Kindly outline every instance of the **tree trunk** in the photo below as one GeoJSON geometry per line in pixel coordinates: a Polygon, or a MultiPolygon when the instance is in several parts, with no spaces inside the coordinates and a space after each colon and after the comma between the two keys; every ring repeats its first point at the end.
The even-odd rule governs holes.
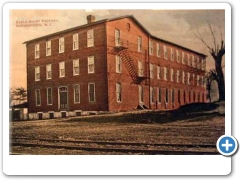
{"type": "Polygon", "coordinates": [[[221,65],[222,59],[222,57],[217,57],[217,59],[215,59],[215,67],[218,77],[218,82],[217,80],[218,87],[219,97],[219,101],[225,101],[225,82],[223,73],[221,65]]]}

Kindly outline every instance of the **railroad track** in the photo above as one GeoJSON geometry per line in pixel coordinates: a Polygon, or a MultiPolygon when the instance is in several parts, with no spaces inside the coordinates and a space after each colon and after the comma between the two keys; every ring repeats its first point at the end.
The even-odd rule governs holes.
{"type": "Polygon", "coordinates": [[[128,142],[103,141],[76,140],[60,139],[45,139],[23,138],[12,138],[10,144],[11,147],[17,147],[15,146],[24,147],[28,147],[32,148],[36,147],[52,149],[80,150],[85,151],[94,152],[106,152],[110,154],[113,152],[118,152],[122,154],[124,153],[139,154],[144,154],[153,155],[157,154],[166,155],[215,155],[219,154],[216,148],[216,145],[210,144],[166,144],[150,143],[128,142]]]}

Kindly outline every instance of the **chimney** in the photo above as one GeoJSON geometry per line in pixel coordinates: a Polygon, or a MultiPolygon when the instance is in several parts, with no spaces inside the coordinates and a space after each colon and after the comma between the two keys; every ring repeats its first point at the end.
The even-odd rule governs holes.
{"type": "Polygon", "coordinates": [[[87,18],[87,23],[89,24],[93,22],[95,22],[95,16],[91,15],[89,15],[85,18],[87,18]]]}

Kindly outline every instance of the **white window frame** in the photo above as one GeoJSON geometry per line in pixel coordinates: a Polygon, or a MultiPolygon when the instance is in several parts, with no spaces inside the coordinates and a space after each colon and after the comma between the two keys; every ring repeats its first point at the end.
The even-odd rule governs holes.
{"type": "Polygon", "coordinates": [[[174,79],[174,69],[171,68],[171,80],[173,83],[174,79]]]}
{"type": "Polygon", "coordinates": [[[157,79],[161,79],[161,67],[159,66],[157,66],[157,79]]]}
{"type": "Polygon", "coordinates": [[[165,90],[165,101],[167,105],[169,102],[169,89],[167,87],[165,90]]]}
{"type": "Polygon", "coordinates": [[[89,99],[89,103],[93,103],[97,101],[96,100],[95,90],[96,92],[95,87],[95,83],[89,83],[88,86],[88,93],[89,99]],[[90,85],[93,85],[94,89],[94,92],[90,92],[90,85]],[[93,97],[94,99],[95,100],[91,101],[91,94],[89,93],[93,93],[93,97]]]}
{"type": "Polygon", "coordinates": [[[193,68],[194,64],[193,66],[194,62],[194,55],[192,53],[191,63],[190,67],[191,65],[193,68]]]}
{"type": "Polygon", "coordinates": [[[199,86],[199,82],[200,78],[198,74],[197,76],[197,86],[199,86]]]}
{"type": "Polygon", "coordinates": [[[175,102],[175,94],[174,89],[171,89],[171,101],[173,105],[175,102]]]}
{"type": "Polygon", "coordinates": [[[40,66],[36,66],[35,69],[35,81],[40,81],[40,66]]]}
{"type": "Polygon", "coordinates": [[[182,83],[185,84],[185,71],[182,71],[182,83]]]}
{"type": "Polygon", "coordinates": [[[193,85],[195,85],[195,74],[193,73],[192,77],[193,85]]]}
{"type": "Polygon", "coordinates": [[[95,73],[95,63],[94,56],[89,56],[88,59],[88,74],[92,74],[95,73]],[[92,71],[90,67],[90,66],[92,65],[93,66],[92,71]]]}
{"type": "Polygon", "coordinates": [[[154,65],[150,63],[150,78],[154,78],[154,65]]]}
{"type": "Polygon", "coordinates": [[[182,53],[182,64],[185,64],[185,54],[183,50],[182,53]]]}
{"type": "Polygon", "coordinates": [[[36,89],[35,92],[35,105],[37,106],[41,106],[41,93],[40,89],[36,89]],[[38,102],[38,94],[39,96],[39,105],[38,102]],[[39,95],[38,93],[39,91],[39,95]]]}
{"type": "Polygon", "coordinates": [[[60,37],[62,38],[59,38],[59,53],[64,53],[65,49],[65,42],[64,37],[60,37]]]}
{"type": "Polygon", "coordinates": [[[79,35],[80,34],[76,33],[74,34],[73,35],[73,50],[78,50],[79,48],[79,35]]]}
{"type": "Polygon", "coordinates": [[[122,73],[122,60],[120,56],[116,55],[115,57],[116,65],[116,73],[122,73]]]}
{"type": "Polygon", "coordinates": [[[167,81],[168,80],[168,76],[167,78],[168,74],[168,70],[167,67],[164,67],[164,80],[167,81]]]}
{"type": "Polygon", "coordinates": [[[144,101],[144,90],[143,86],[139,85],[139,103],[143,103],[144,101]]]}
{"type": "Polygon", "coordinates": [[[161,57],[161,55],[160,44],[158,43],[156,43],[156,50],[157,48],[156,53],[157,57],[161,57]]]}
{"type": "Polygon", "coordinates": [[[79,75],[80,73],[79,63],[79,59],[73,59],[73,76],[79,75]]]}
{"type": "Polygon", "coordinates": [[[165,45],[163,45],[164,55],[164,59],[168,59],[168,55],[167,46],[165,45]]]}
{"type": "Polygon", "coordinates": [[[47,89],[47,105],[53,105],[53,98],[52,93],[52,89],[53,88],[49,87],[47,89]],[[50,94],[51,98],[51,103],[49,103],[49,90],[48,92],[49,88],[51,90],[50,94]]]}
{"type": "Polygon", "coordinates": [[[35,59],[36,59],[40,58],[40,44],[35,44],[35,51],[34,49],[35,53],[35,59]]]}
{"type": "Polygon", "coordinates": [[[51,56],[51,40],[50,40],[46,42],[46,56],[51,56]]]}
{"type": "Polygon", "coordinates": [[[115,46],[121,46],[121,33],[119,29],[115,29],[115,46]]]}
{"type": "Polygon", "coordinates": [[[116,101],[119,103],[123,102],[122,101],[122,87],[121,83],[117,82],[119,83],[116,83],[116,101]]]}
{"type": "Polygon", "coordinates": [[[206,86],[205,85],[204,76],[202,76],[202,87],[206,86]]]}
{"type": "Polygon", "coordinates": [[[189,67],[191,63],[190,62],[190,56],[188,52],[187,56],[188,60],[188,65],[189,67]]]}
{"type": "Polygon", "coordinates": [[[180,55],[179,50],[176,50],[177,57],[177,61],[179,64],[180,60],[180,55]]]}
{"type": "Polygon", "coordinates": [[[181,82],[179,81],[180,79],[180,72],[181,71],[177,70],[177,83],[181,82]]]}
{"type": "Polygon", "coordinates": [[[138,52],[142,52],[142,41],[143,41],[142,37],[138,36],[137,42],[138,44],[138,52]]]}
{"type": "Polygon", "coordinates": [[[172,47],[171,50],[171,60],[174,61],[174,52],[172,47]]]}
{"type": "Polygon", "coordinates": [[[95,30],[91,29],[87,31],[87,47],[93,47],[94,45],[94,31],[95,30]]]}
{"type": "Polygon", "coordinates": [[[190,79],[191,75],[189,71],[187,74],[188,84],[190,84],[190,79]]]}
{"type": "Polygon", "coordinates": [[[74,104],[80,104],[80,86],[79,84],[75,84],[73,87],[74,91],[74,104]],[[79,101],[76,101],[77,94],[76,87],[78,88],[78,99],[79,101]]]}
{"type": "Polygon", "coordinates": [[[142,61],[138,61],[138,76],[143,77],[143,62],[142,61]]]}
{"type": "Polygon", "coordinates": [[[153,55],[153,41],[149,40],[149,54],[152,55],[153,55]]]}
{"type": "Polygon", "coordinates": [[[65,77],[65,63],[66,62],[62,61],[60,62],[59,63],[59,76],[60,78],[65,77]]]}
{"type": "Polygon", "coordinates": [[[46,67],[46,77],[47,81],[48,79],[52,79],[52,65],[51,64],[47,64],[46,67]],[[49,72],[50,72],[50,73],[49,74],[49,72]],[[49,75],[50,75],[50,76],[49,77],[49,75]]]}

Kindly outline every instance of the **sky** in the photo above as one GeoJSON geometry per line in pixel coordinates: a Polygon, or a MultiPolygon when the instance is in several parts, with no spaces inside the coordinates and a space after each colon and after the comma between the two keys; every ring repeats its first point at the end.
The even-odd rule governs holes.
{"type": "Polygon", "coordinates": [[[10,10],[10,38],[10,88],[22,87],[26,88],[26,48],[24,42],[32,39],[63,30],[85,24],[87,23],[86,16],[90,14],[94,15],[96,17],[96,21],[107,18],[111,18],[126,15],[133,15],[151,34],[163,39],[170,41],[207,55],[207,70],[214,69],[214,61],[209,53],[209,51],[206,47],[195,35],[200,32],[208,44],[212,47],[213,45],[212,37],[208,27],[208,22],[212,25],[216,39],[220,41],[220,31],[222,34],[223,41],[225,38],[225,14],[224,10],[128,10],[124,9],[118,10],[108,10],[81,9],[77,10],[10,10]],[[23,27],[24,21],[33,22],[27,25],[39,24],[42,26],[35,26],[23,27]]]}

